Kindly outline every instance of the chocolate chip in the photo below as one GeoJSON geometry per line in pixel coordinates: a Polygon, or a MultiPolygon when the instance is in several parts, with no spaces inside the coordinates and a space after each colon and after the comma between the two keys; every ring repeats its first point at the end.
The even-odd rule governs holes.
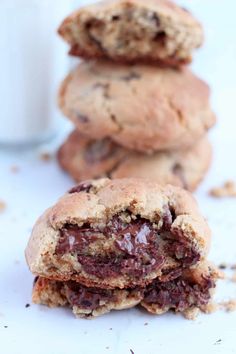
{"type": "Polygon", "coordinates": [[[179,163],[176,163],[172,168],[173,173],[179,178],[182,184],[182,186],[184,189],[188,189],[188,186],[184,175],[183,168],[179,163]]]}
{"type": "Polygon", "coordinates": [[[139,73],[134,72],[130,72],[128,75],[120,77],[121,80],[129,82],[129,81],[133,80],[137,80],[141,78],[141,75],[137,74],[139,73]]]}
{"type": "Polygon", "coordinates": [[[81,183],[76,186],[72,188],[68,191],[69,194],[78,193],[84,191],[82,192],[87,192],[87,194],[90,190],[92,186],[92,184],[88,182],[83,182],[81,183]]]}
{"type": "Polygon", "coordinates": [[[60,237],[56,247],[56,254],[58,255],[62,255],[69,252],[69,253],[80,252],[84,250],[88,245],[94,242],[98,239],[101,234],[99,230],[92,229],[89,225],[85,225],[81,227],[79,227],[75,225],[66,224],[60,231],[60,237]]]}
{"type": "Polygon", "coordinates": [[[99,89],[100,87],[103,91],[103,94],[106,99],[110,99],[111,97],[109,92],[110,86],[110,84],[108,83],[99,83],[99,82],[95,84],[91,87],[94,89],[99,89]]]}
{"type": "Polygon", "coordinates": [[[37,276],[34,278],[33,285],[35,285],[39,278],[39,276],[37,276]]]}
{"type": "Polygon", "coordinates": [[[158,41],[160,45],[164,46],[165,45],[166,37],[166,33],[163,31],[159,31],[161,32],[157,32],[154,37],[153,39],[154,41],[158,41]]]}
{"type": "Polygon", "coordinates": [[[76,116],[78,120],[82,123],[88,123],[89,121],[89,120],[88,116],[82,114],[78,112],[76,112],[76,116]]]}
{"type": "Polygon", "coordinates": [[[79,284],[75,282],[68,282],[65,287],[66,289],[66,295],[68,299],[68,300],[72,306],[77,306],[88,309],[93,310],[99,307],[100,305],[101,300],[103,303],[114,298],[113,292],[111,290],[107,290],[92,288],[88,288],[79,284]]]}
{"type": "Polygon", "coordinates": [[[159,16],[155,13],[154,12],[151,16],[151,20],[153,20],[154,21],[156,26],[159,27],[160,27],[160,20],[159,16]]]}
{"type": "Polygon", "coordinates": [[[174,280],[169,281],[165,282],[161,282],[157,280],[147,287],[145,294],[145,302],[153,304],[158,304],[162,308],[174,308],[179,311],[183,311],[190,307],[195,306],[199,307],[207,304],[210,298],[210,290],[215,284],[210,278],[206,278],[206,282],[203,285],[195,283],[192,279],[186,280],[181,276],[174,280]]]}
{"type": "Polygon", "coordinates": [[[112,17],[112,21],[118,21],[120,18],[120,16],[118,15],[113,15],[112,17]]]}
{"type": "Polygon", "coordinates": [[[85,161],[91,164],[102,161],[112,156],[116,153],[117,149],[116,145],[109,139],[104,139],[102,140],[94,141],[87,146],[87,148],[84,153],[84,157],[85,161]]]}

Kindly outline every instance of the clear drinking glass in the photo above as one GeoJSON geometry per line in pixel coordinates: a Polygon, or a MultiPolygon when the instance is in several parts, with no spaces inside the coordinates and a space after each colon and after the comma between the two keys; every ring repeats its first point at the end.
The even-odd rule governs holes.
{"type": "Polygon", "coordinates": [[[66,54],[67,46],[57,35],[56,30],[62,20],[71,10],[71,0],[0,0],[0,124],[0,144],[15,145],[28,145],[38,143],[53,136],[57,130],[59,113],[56,106],[56,95],[59,82],[68,70],[68,58],[66,54]]]}

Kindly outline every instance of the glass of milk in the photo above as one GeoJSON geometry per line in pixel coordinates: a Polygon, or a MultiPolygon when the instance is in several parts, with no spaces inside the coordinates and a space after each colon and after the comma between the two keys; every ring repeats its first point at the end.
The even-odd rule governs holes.
{"type": "Polygon", "coordinates": [[[67,46],[58,36],[56,32],[60,22],[71,12],[71,0],[0,0],[0,124],[0,144],[15,145],[27,145],[39,143],[54,136],[60,123],[59,113],[56,106],[56,96],[59,83],[68,70],[67,46]]]}

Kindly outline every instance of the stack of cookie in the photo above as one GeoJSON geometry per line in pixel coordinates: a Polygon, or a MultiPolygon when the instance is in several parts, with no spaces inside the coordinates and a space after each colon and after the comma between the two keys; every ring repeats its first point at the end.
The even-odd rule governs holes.
{"type": "Polygon", "coordinates": [[[197,20],[186,10],[167,0],[121,0],[119,1],[108,1],[85,7],[75,12],[66,19],[59,28],[59,33],[71,46],[70,54],[84,58],[75,70],[69,74],[62,84],[59,93],[59,105],[62,111],[75,125],[75,129],[58,151],[59,164],[77,181],[93,178],[104,177],[118,178],[127,177],[140,177],[151,178],[162,184],[170,183],[191,190],[196,188],[204,176],[209,166],[211,158],[211,147],[206,137],[206,132],[215,124],[215,118],[209,103],[209,86],[194,75],[186,65],[191,61],[192,51],[203,43],[203,30],[197,20]]]}

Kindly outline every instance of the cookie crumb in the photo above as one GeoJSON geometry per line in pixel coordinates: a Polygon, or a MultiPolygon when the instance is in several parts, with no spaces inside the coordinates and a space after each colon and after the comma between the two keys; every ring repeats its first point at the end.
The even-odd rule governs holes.
{"type": "Polygon", "coordinates": [[[221,309],[225,310],[227,312],[231,312],[236,311],[236,299],[232,299],[224,302],[221,302],[219,305],[221,309]]]}
{"type": "Polygon", "coordinates": [[[43,152],[40,154],[40,158],[41,160],[46,162],[51,160],[52,159],[52,155],[48,152],[43,152]]]}
{"type": "Polygon", "coordinates": [[[30,306],[30,304],[28,302],[25,306],[25,308],[31,307],[30,306]]]}
{"type": "Polygon", "coordinates": [[[20,167],[16,165],[12,165],[10,168],[10,172],[14,174],[19,172],[20,171],[20,167]]]}
{"type": "Polygon", "coordinates": [[[222,187],[217,187],[213,188],[209,191],[209,195],[213,196],[214,197],[220,198],[225,197],[236,197],[236,185],[234,181],[229,180],[224,183],[222,187]]]}
{"type": "Polygon", "coordinates": [[[6,208],[6,203],[2,200],[0,200],[0,212],[3,212],[6,208]]]}
{"type": "Polygon", "coordinates": [[[216,312],[219,308],[219,305],[216,303],[213,302],[208,304],[204,307],[203,311],[204,313],[209,314],[216,312]]]}
{"type": "Polygon", "coordinates": [[[199,309],[197,308],[189,308],[191,309],[187,309],[183,314],[186,319],[191,320],[195,320],[197,317],[199,313],[199,309]]]}

